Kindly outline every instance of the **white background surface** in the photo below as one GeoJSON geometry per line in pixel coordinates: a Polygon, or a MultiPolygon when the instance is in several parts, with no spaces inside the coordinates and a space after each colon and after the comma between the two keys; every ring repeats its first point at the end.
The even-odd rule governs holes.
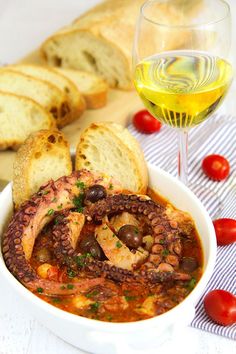
{"type": "MultiPolygon", "coordinates": [[[[62,26],[68,23],[88,8],[99,2],[98,0],[0,0],[0,63],[12,63],[39,46],[43,40],[57,29],[62,26]]],[[[62,341],[40,324],[27,313],[27,309],[21,308],[20,301],[9,288],[2,288],[0,278],[0,354],[81,354],[81,351],[62,341]]],[[[160,347],[156,353],[163,354],[175,353],[181,350],[181,354],[206,354],[235,353],[236,346],[234,341],[228,339],[195,329],[187,327],[174,339],[170,342],[160,347]]],[[[221,110],[230,114],[235,114],[236,102],[236,92],[234,84],[221,110]]],[[[227,0],[232,7],[233,21],[234,27],[236,23],[236,0],[227,0]]],[[[236,30],[234,29],[232,58],[236,67],[236,30]]],[[[129,352],[121,354],[133,354],[132,350],[129,352]]]]}

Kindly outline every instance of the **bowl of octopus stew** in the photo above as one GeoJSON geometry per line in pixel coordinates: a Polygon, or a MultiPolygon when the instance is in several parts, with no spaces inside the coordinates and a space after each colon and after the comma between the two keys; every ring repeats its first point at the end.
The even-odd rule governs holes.
{"type": "Polygon", "coordinates": [[[120,183],[107,175],[81,170],[47,183],[17,210],[13,210],[12,195],[12,184],[8,185],[0,195],[0,211],[1,245],[0,272],[2,285],[8,284],[25,307],[42,323],[61,338],[77,347],[92,353],[112,354],[120,351],[127,352],[128,348],[137,349],[152,349],[175,334],[177,329],[190,323],[194,316],[194,309],[212,273],[216,255],[216,245],[214,229],[210,218],[204,207],[191,191],[177,180],[159,168],[149,164],[149,187],[146,195],[137,195],[121,188],[120,183]]]}

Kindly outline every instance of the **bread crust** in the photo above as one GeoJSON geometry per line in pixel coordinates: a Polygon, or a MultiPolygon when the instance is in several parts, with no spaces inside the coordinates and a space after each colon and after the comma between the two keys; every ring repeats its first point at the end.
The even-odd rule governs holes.
{"type": "Polygon", "coordinates": [[[107,103],[107,92],[105,91],[100,91],[102,92],[90,93],[92,94],[86,93],[88,94],[84,95],[84,100],[85,98],[87,108],[90,109],[98,109],[104,107],[107,103]]]}
{"type": "MultiPolygon", "coordinates": [[[[24,74],[14,69],[6,67],[0,68],[0,79],[6,75],[14,77],[14,81],[27,80],[34,84],[35,90],[39,86],[48,90],[49,94],[49,104],[44,106],[40,100],[41,99],[34,99],[31,95],[27,94],[22,94],[22,95],[33,99],[43,106],[56,120],[57,125],[59,128],[64,126],[69,123],[70,123],[71,119],[71,111],[67,108],[69,108],[69,104],[68,99],[65,93],[55,85],[48,81],[36,78],[30,75],[24,74]]],[[[5,89],[3,83],[1,86],[1,90],[7,92],[19,94],[8,88],[7,85],[5,89]]]]}
{"type": "Polygon", "coordinates": [[[43,80],[50,84],[52,84],[55,86],[67,96],[68,103],[70,107],[70,111],[63,117],[58,120],[58,127],[62,127],[77,119],[81,116],[85,109],[84,101],[82,96],[79,90],[73,82],[67,77],[58,71],[53,69],[52,67],[48,67],[40,65],[32,64],[15,64],[15,65],[7,67],[13,70],[33,77],[34,78],[43,80]],[[49,78],[51,74],[52,78],[49,78]]]}
{"type": "MultiPolygon", "coordinates": [[[[55,155],[63,152],[63,155],[66,160],[64,175],[69,175],[72,171],[72,164],[69,145],[63,133],[57,130],[41,130],[30,135],[21,146],[17,152],[13,167],[13,200],[16,208],[18,208],[21,203],[30,198],[31,194],[30,187],[30,180],[31,171],[35,162],[39,157],[43,157],[47,158],[47,154],[55,155]]],[[[54,171],[47,171],[47,178],[45,178],[45,182],[51,179],[55,179],[53,175],[54,171]]]]}
{"type": "Polygon", "coordinates": [[[57,69],[53,69],[58,72],[67,77],[68,77],[68,79],[72,78],[72,82],[74,80],[75,85],[77,85],[77,86],[84,98],[86,103],[86,108],[89,109],[96,109],[104,107],[107,103],[107,99],[108,87],[107,83],[101,78],[95,74],[92,74],[85,71],[82,71],[69,69],[55,68],[57,69]],[[96,88],[93,86],[92,89],[83,90],[83,87],[80,86],[80,81],[82,81],[83,79],[86,83],[86,80],[89,80],[94,83],[92,84],[97,86],[96,87],[96,88]],[[77,79],[77,78],[80,74],[82,76],[81,77],[77,79]]]}
{"type": "MultiPolygon", "coordinates": [[[[52,115],[47,112],[41,105],[32,99],[31,98],[11,93],[4,92],[0,90],[0,97],[4,97],[5,100],[9,99],[7,98],[12,98],[17,100],[18,101],[23,102],[21,103],[27,105],[29,104],[33,106],[31,107],[36,107],[37,110],[41,112],[43,118],[43,115],[47,123],[47,129],[50,130],[55,130],[56,128],[56,122],[52,115]]],[[[12,150],[17,150],[23,142],[25,140],[19,139],[9,139],[8,141],[4,141],[0,139],[0,150],[5,150],[9,148],[14,149],[12,150]]]]}

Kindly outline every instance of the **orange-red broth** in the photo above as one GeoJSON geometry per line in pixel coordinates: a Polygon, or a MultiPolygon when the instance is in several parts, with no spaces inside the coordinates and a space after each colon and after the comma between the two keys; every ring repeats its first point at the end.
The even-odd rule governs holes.
{"type": "MultiPolygon", "coordinates": [[[[50,297],[43,295],[43,289],[38,289],[36,295],[50,304],[63,310],[81,316],[102,321],[119,322],[128,322],[137,321],[150,318],[161,314],[171,309],[184,300],[188,294],[192,291],[202,275],[203,261],[203,253],[201,243],[198,235],[196,229],[194,229],[191,239],[183,238],[182,245],[183,249],[182,253],[182,257],[193,257],[197,260],[198,268],[191,272],[191,280],[187,281],[172,281],[149,287],[142,284],[134,284],[125,282],[120,284],[110,280],[105,280],[105,285],[94,287],[81,295],[58,296],[50,297]]],[[[67,283],[68,290],[73,288],[73,283],[78,281],[78,275],[72,270],[65,267],[60,267],[57,261],[53,256],[53,246],[50,227],[46,227],[36,240],[31,261],[32,267],[37,271],[38,267],[42,265],[42,261],[38,260],[38,252],[43,249],[47,249],[50,253],[51,257],[49,262],[51,266],[47,272],[47,279],[67,283]]],[[[150,189],[147,194],[154,200],[163,205],[167,203],[164,199],[150,189]]],[[[89,225],[82,230],[83,235],[94,230],[89,225]]]]}

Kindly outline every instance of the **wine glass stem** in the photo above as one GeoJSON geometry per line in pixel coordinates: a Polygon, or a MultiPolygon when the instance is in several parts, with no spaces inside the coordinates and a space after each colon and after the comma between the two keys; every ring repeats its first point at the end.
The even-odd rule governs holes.
{"type": "Polygon", "coordinates": [[[180,181],[184,183],[187,187],[188,183],[188,131],[183,130],[179,130],[179,145],[178,164],[178,174],[180,181]]]}

